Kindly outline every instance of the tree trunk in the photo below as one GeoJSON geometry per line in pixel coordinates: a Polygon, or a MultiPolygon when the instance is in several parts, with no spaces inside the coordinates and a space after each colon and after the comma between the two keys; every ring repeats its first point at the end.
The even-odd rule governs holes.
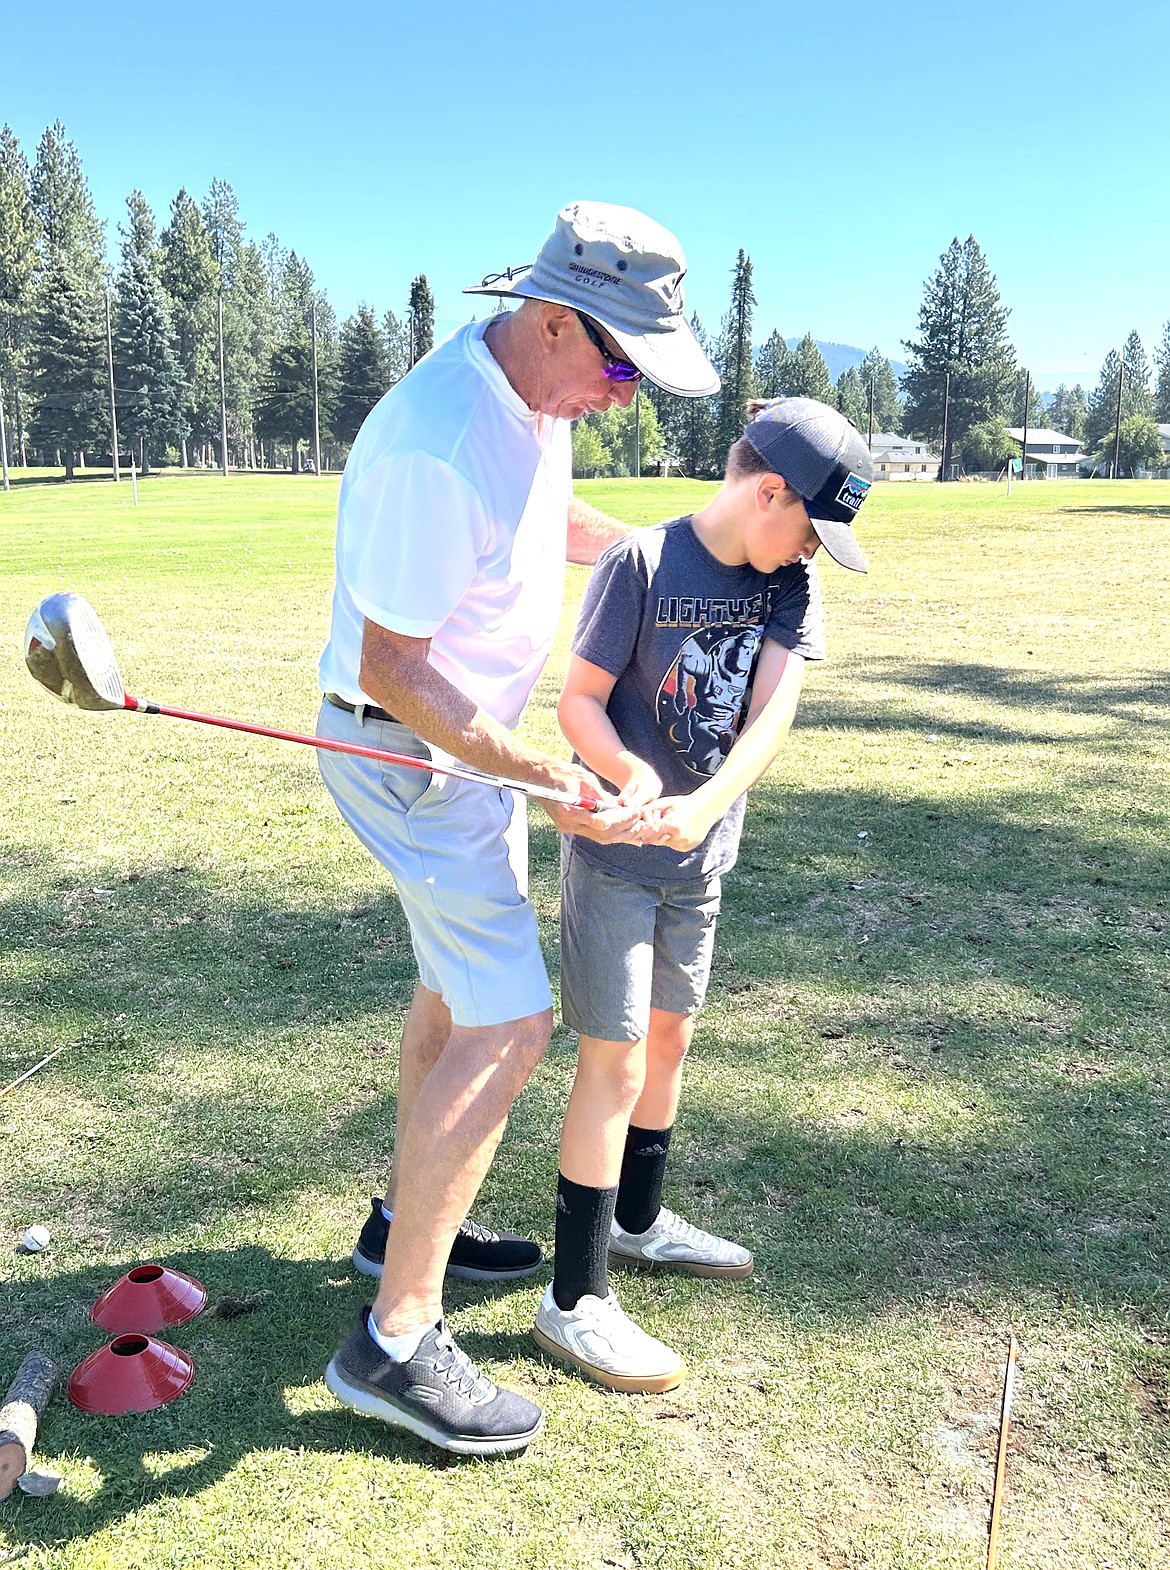
{"type": "Polygon", "coordinates": [[[0,1499],[7,1498],[28,1468],[36,1438],[38,1421],[49,1401],[58,1378],[58,1369],[48,1357],[38,1352],[31,1352],[25,1357],[0,1409],[0,1499]]]}
{"type": "Polygon", "coordinates": [[[64,456],[65,478],[68,482],[74,480],[74,456],[72,450],[68,450],[64,456]]]}
{"type": "Polygon", "coordinates": [[[181,439],[180,447],[181,455],[181,467],[185,470],[189,467],[188,456],[187,441],[185,437],[181,439]]]}
{"type": "Polygon", "coordinates": [[[300,463],[299,440],[294,439],[292,443],[291,454],[291,470],[294,475],[300,472],[300,463]]]}
{"type": "Polygon", "coordinates": [[[148,450],[143,439],[140,444],[140,452],[141,456],[140,473],[143,477],[150,473],[148,450]]]}

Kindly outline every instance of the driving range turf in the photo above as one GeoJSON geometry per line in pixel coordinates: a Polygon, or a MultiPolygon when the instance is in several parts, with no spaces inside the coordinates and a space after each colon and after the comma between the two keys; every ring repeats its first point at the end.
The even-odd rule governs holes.
{"type": "MultiPolygon", "coordinates": [[[[23,485],[0,504],[0,1084],[64,1042],[68,1051],[0,1103],[0,1388],[33,1346],[70,1368],[104,1340],[86,1314],[101,1290],[135,1262],[168,1262],[251,1312],[192,1320],[169,1335],[195,1359],[195,1385],[166,1409],[116,1420],[80,1414],[59,1393],[43,1420],[38,1461],[64,1478],[57,1495],[0,1503],[0,1553],[27,1567],[671,1567],[780,1566],[927,1570],[983,1566],[1004,1355],[1013,1330],[1022,1346],[1002,1532],[1004,1567],[1153,1570],[1170,1562],[1170,1316],[1168,1310],[1170,903],[1166,728],[1170,713],[1170,484],[881,486],[863,513],[867,579],[822,564],[831,660],[811,670],[791,744],[752,797],[739,866],[727,879],[711,992],[688,1068],[665,1202],[755,1250],[756,1273],[742,1284],[626,1274],[614,1280],[627,1311],[685,1355],[691,1380],[666,1396],[618,1397],[541,1358],[527,1331],[549,1270],[511,1292],[453,1283],[446,1304],[459,1340],[494,1376],[542,1403],[549,1426],[521,1458],[463,1463],[339,1408],[321,1382],[326,1361],[370,1292],[347,1257],[391,1149],[396,1041],[415,973],[394,892],[337,818],[308,751],[157,718],[72,713],[31,682],[19,656],[27,614],[52,589],[78,588],[99,610],[131,691],[170,703],[305,730],[316,718],[316,660],[327,629],[337,477],[188,475],[127,484],[23,485]],[[53,1232],[44,1255],[15,1251],[29,1222],[53,1232]]],[[[557,1133],[573,1072],[573,1039],[562,1029],[517,1107],[475,1214],[551,1242],[557,1133]]],[[[694,507],[710,488],[682,481],[582,484],[594,503],[639,524],[694,507]]],[[[556,977],[556,835],[532,810],[533,895],[556,977]]],[[[586,571],[571,567],[560,643],[523,729],[559,749],[552,705],[586,571]]]]}

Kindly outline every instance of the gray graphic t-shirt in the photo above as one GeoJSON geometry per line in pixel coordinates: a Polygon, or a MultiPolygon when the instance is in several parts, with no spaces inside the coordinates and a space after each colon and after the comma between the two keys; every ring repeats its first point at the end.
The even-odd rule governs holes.
{"type": "MultiPolygon", "coordinates": [[[[748,565],[728,566],[715,559],[696,537],[689,516],[629,535],[601,555],[587,587],[572,652],[617,677],[606,710],[624,745],[658,772],[666,795],[689,794],[717,771],[746,719],[760,646],[766,637],[807,659],[824,659],[820,591],[814,562],[800,562],[767,575],[748,565]]],[[[726,871],[736,860],[745,804],[742,795],[696,850],[683,853],[664,846],[602,845],[574,836],[574,850],[587,859],[636,882],[658,885],[726,871]]]]}

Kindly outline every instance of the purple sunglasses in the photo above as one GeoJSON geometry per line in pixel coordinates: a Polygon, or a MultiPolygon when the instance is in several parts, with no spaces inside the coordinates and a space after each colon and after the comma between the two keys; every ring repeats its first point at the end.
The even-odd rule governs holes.
{"type": "Polygon", "coordinates": [[[602,373],[609,381],[626,382],[636,380],[642,376],[642,372],[632,363],[613,354],[606,346],[599,332],[589,318],[580,311],[574,311],[586,334],[603,359],[602,373]]]}

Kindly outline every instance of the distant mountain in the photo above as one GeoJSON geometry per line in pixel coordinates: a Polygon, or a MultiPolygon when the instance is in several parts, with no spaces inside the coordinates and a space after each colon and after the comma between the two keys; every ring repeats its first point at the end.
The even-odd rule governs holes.
{"type": "MultiPolygon", "coordinates": [[[[835,383],[843,372],[853,366],[859,366],[869,351],[838,343],[815,340],[818,349],[826,363],[831,379],[835,383]]],[[[895,377],[900,380],[907,370],[906,364],[897,360],[890,360],[895,377]]],[[[789,348],[794,349],[800,340],[795,337],[786,339],[789,348]]]]}

